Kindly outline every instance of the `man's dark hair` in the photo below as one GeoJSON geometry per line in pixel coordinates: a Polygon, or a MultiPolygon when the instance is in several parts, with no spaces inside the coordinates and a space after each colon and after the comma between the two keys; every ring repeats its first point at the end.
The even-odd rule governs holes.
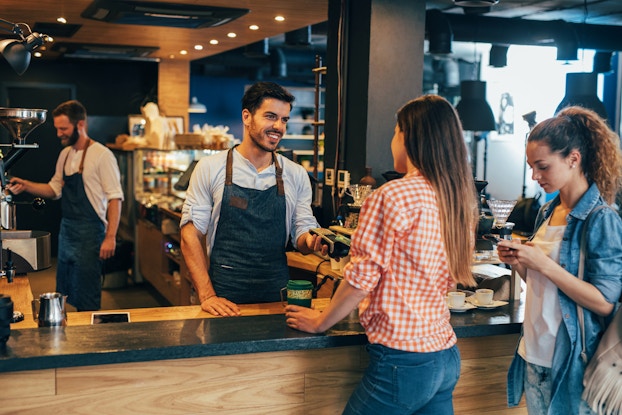
{"type": "Polygon", "coordinates": [[[260,107],[266,98],[273,98],[290,104],[290,110],[291,110],[293,101],[296,100],[294,96],[281,86],[273,82],[268,82],[262,81],[254,84],[246,91],[242,99],[242,110],[247,109],[252,115],[260,107]]]}
{"type": "Polygon", "coordinates": [[[52,113],[53,117],[57,117],[62,115],[66,115],[72,124],[77,124],[77,122],[82,120],[86,120],[87,115],[85,107],[77,100],[71,100],[62,103],[54,109],[52,113]]]}

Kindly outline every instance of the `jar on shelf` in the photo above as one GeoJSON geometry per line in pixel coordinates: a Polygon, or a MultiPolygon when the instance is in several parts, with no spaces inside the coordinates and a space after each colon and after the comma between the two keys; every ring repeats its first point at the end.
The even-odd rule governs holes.
{"type": "Polygon", "coordinates": [[[364,185],[369,185],[373,188],[375,188],[377,183],[375,179],[373,178],[372,173],[372,168],[370,167],[366,167],[366,174],[360,179],[359,184],[364,185]]]}

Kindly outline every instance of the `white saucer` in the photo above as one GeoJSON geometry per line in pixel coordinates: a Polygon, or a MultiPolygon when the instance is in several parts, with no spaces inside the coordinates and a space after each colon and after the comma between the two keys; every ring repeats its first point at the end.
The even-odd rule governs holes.
{"type": "Polygon", "coordinates": [[[466,302],[460,307],[454,307],[448,304],[448,307],[451,312],[462,313],[472,309],[476,308],[476,306],[468,302],[466,302]]]}
{"type": "Polygon", "coordinates": [[[480,309],[492,309],[500,307],[508,304],[508,302],[506,301],[492,300],[494,301],[490,304],[485,305],[479,304],[475,296],[471,296],[473,297],[467,297],[466,301],[473,305],[474,306],[480,309]]]}

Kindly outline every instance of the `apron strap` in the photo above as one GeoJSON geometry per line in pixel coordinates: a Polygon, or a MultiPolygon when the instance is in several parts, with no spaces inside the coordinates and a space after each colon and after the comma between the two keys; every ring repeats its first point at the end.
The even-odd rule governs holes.
{"type": "MultiPolygon", "coordinates": [[[[84,162],[86,153],[91,143],[91,139],[89,139],[84,150],[78,172],[80,174],[84,173],[83,172],[84,162]]],[[[64,175],[66,163],[70,153],[70,151],[69,151],[66,156],[63,165],[63,175],[64,175]]]]}
{"type": "Polygon", "coordinates": [[[279,196],[283,196],[285,194],[284,191],[284,187],[282,175],[283,174],[283,170],[279,163],[275,152],[272,153],[273,162],[275,163],[276,179],[278,194],[279,196]]]}
{"type": "MultiPolygon", "coordinates": [[[[272,158],[275,165],[276,177],[277,189],[279,197],[285,195],[284,188],[284,184],[282,176],[283,174],[283,170],[279,163],[275,152],[272,152],[272,158]]],[[[229,186],[232,185],[233,161],[232,163],[233,155],[233,150],[237,145],[230,149],[229,150],[227,156],[226,169],[225,186],[229,186]]]]}
{"type": "Polygon", "coordinates": [[[225,186],[231,186],[232,184],[232,168],[233,150],[235,146],[233,148],[229,149],[227,157],[226,167],[226,171],[225,186]]]}

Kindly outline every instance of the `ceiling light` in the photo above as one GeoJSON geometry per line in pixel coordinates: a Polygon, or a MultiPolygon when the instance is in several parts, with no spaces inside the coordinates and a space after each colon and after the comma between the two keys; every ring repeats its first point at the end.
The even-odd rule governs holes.
{"type": "Polygon", "coordinates": [[[597,80],[598,73],[566,73],[566,91],[565,96],[555,111],[556,113],[565,107],[575,105],[590,109],[594,111],[604,119],[608,118],[607,112],[604,105],[597,95],[597,80]]]}
{"type": "Polygon", "coordinates": [[[236,38],[237,36],[237,34],[233,32],[231,32],[227,34],[227,37],[232,38],[236,38]]]}
{"type": "Polygon", "coordinates": [[[251,30],[259,30],[259,26],[257,25],[250,25],[249,28],[251,30]]]}
{"type": "Polygon", "coordinates": [[[612,59],[613,51],[597,51],[594,56],[593,61],[593,68],[592,72],[599,73],[608,73],[612,71],[612,59]]]}
{"type": "Polygon", "coordinates": [[[188,110],[189,113],[206,113],[207,111],[206,106],[198,101],[197,97],[192,97],[191,100],[188,110]]]}
{"type": "Polygon", "coordinates": [[[179,54],[180,53],[182,55],[187,55],[188,53],[188,51],[186,50],[180,50],[179,54]]]}
{"type": "Polygon", "coordinates": [[[489,66],[497,68],[507,67],[507,53],[510,45],[498,45],[492,44],[489,54],[489,66]]]}
{"type": "Polygon", "coordinates": [[[212,45],[216,45],[219,44],[219,41],[215,39],[213,39],[208,42],[212,45]]]}
{"type": "Polygon", "coordinates": [[[202,50],[203,50],[203,46],[199,44],[198,44],[194,46],[194,49],[199,51],[202,50]]]}
{"type": "Polygon", "coordinates": [[[278,15],[274,17],[274,20],[277,21],[281,22],[285,21],[285,17],[280,15],[278,15]]]}
{"type": "Polygon", "coordinates": [[[463,130],[468,131],[492,131],[496,129],[496,124],[492,110],[486,99],[486,82],[478,80],[466,80],[461,82],[461,98],[459,103],[457,104],[456,109],[462,122],[463,130]]]}
{"type": "Polygon", "coordinates": [[[67,20],[63,17],[59,17],[55,20],[60,23],[65,24],[67,23],[67,20]]]}

